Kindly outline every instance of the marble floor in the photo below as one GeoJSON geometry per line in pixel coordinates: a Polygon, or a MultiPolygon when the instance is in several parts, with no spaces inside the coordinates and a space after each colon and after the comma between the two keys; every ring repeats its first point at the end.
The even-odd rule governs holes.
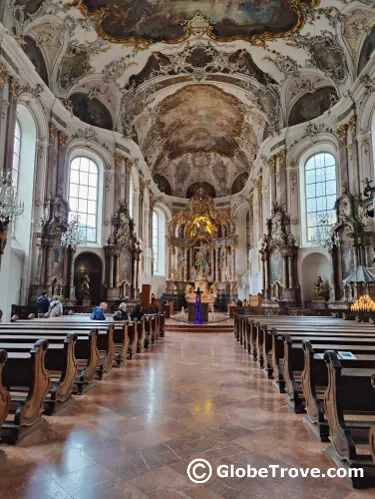
{"type": "Polygon", "coordinates": [[[327,444],[320,443],[306,428],[300,415],[294,415],[285,403],[282,395],[274,393],[270,382],[264,379],[260,371],[235,341],[232,335],[192,334],[169,334],[148,352],[112,374],[57,415],[50,417],[38,431],[28,436],[17,446],[0,445],[0,498],[5,499],[59,499],[180,498],[211,499],[221,497],[228,499],[289,497],[352,499],[375,496],[375,490],[359,492],[352,489],[345,479],[289,478],[228,479],[213,477],[205,485],[195,485],[187,477],[187,466],[192,459],[205,458],[215,467],[219,464],[233,464],[244,467],[248,464],[258,467],[274,464],[297,467],[318,467],[323,471],[332,466],[324,451],[327,444]]]}

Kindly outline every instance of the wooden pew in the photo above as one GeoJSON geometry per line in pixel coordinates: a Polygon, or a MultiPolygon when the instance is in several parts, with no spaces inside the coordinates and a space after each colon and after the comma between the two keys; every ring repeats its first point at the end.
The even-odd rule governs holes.
{"type": "Polygon", "coordinates": [[[1,429],[1,438],[8,443],[15,444],[24,436],[39,425],[42,421],[42,415],[44,411],[44,402],[50,387],[50,376],[45,366],[45,358],[48,345],[48,340],[38,340],[29,352],[9,352],[7,362],[3,365],[2,376],[2,385],[10,392],[11,398],[11,406],[7,418],[3,423],[1,429]]]}
{"type": "Polygon", "coordinates": [[[331,350],[346,351],[361,355],[363,354],[375,356],[375,336],[362,338],[357,335],[350,337],[322,337],[318,335],[302,336],[303,337],[283,335],[284,350],[283,373],[285,382],[286,398],[287,402],[296,413],[305,412],[305,399],[302,387],[301,376],[304,369],[304,352],[302,342],[308,339],[312,345],[315,353],[323,353],[327,350],[331,350]]]}
{"type": "Polygon", "coordinates": [[[5,364],[8,358],[8,354],[6,350],[0,349],[0,429],[3,424],[10,410],[11,404],[11,397],[9,391],[4,388],[2,380],[2,375],[5,364]]]}
{"type": "Polygon", "coordinates": [[[370,442],[370,437],[373,433],[374,420],[368,419],[375,416],[375,392],[370,379],[375,371],[375,367],[370,369],[366,367],[344,368],[335,351],[326,351],[324,357],[328,370],[328,386],[324,396],[324,402],[329,428],[331,446],[327,448],[327,453],[338,467],[348,470],[362,468],[364,473],[363,477],[356,477],[348,478],[349,482],[356,488],[375,486],[375,465],[371,455],[370,442]],[[354,415],[366,416],[368,420],[350,419],[354,415]],[[368,453],[359,453],[357,448],[358,444],[366,449],[368,453]]]}
{"type": "MultiPolygon", "coordinates": [[[[304,394],[306,415],[304,419],[304,422],[322,442],[329,441],[329,428],[325,413],[324,402],[324,393],[328,385],[328,371],[325,362],[324,357],[321,353],[315,352],[313,346],[309,340],[303,340],[302,345],[304,353],[304,367],[301,378],[302,389],[304,394]]],[[[357,359],[340,359],[340,362],[343,367],[355,368],[366,367],[370,368],[375,366],[375,356],[366,354],[356,355],[357,359]]]]}
{"type": "MultiPolygon", "coordinates": [[[[51,378],[51,386],[48,394],[45,400],[45,410],[46,414],[53,414],[57,408],[65,404],[70,400],[77,374],[78,368],[78,363],[75,356],[75,346],[77,339],[77,335],[73,333],[69,333],[65,338],[59,338],[57,342],[49,336],[49,347],[46,353],[45,360],[45,366],[49,373],[51,378]]],[[[5,349],[8,353],[13,352],[29,352],[37,340],[40,339],[40,335],[21,335],[15,334],[0,335],[0,348],[5,349]]]]}
{"type": "Polygon", "coordinates": [[[45,319],[41,321],[18,321],[12,324],[6,323],[0,324],[0,332],[9,328],[13,332],[20,331],[27,334],[34,331],[38,332],[39,337],[48,334],[66,334],[69,332],[76,332],[81,336],[88,335],[94,326],[97,331],[97,348],[99,352],[99,362],[97,368],[99,379],[102,379],[104,374],[110,371],[116,359],[116,347],[113,339],[114,333],[114,327],[113,323],[109,324],[102,324],[98,326],[91,323],[81,323],[83,324],[73,323],[53,322],[45,319]]]}
{"type": "MultiPolygon", "coordinates": [[[[88,388],[93,381],[98,368],[99,360],[99,352],[97,346],[98,331],[94,329],[87,333],[81,334],[77,334],[74,346],[74,357],[77,363],[78,368],[74,383],[73,392],[81,394],[88,388]]],[[[67,335],[67,330],[42,330],[39,328],[34,329],[18,328],[13,328],[14,324],[8,324],[7,327],[0,327],[0,341],[3,336],[18,336],[21,343],[30,340],[35,341],[42,336],[46,337],[51,344],[58,344],[63,345],[67,335]]]]}

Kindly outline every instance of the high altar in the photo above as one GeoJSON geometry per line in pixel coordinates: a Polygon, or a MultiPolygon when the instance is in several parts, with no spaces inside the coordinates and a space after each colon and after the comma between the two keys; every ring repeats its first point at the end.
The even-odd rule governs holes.
{"type": "Polygon", "coordinates": [[[178,307],[185,303],[192,304],[195,300],[195,292],[197,287],[201,287],[204,312],[215,303],[216,307],[224,310],[229,301],[237,298],[236,260],[236,250],[238,242],[238,237],[235,233],[235,224],[230,215],[229,209],[216,209],[212,199],[201,187],[191,199],[187,210],[176,212],[167,227],[169,272],[166,292],[168,296],[176,301],[178,307]]]}

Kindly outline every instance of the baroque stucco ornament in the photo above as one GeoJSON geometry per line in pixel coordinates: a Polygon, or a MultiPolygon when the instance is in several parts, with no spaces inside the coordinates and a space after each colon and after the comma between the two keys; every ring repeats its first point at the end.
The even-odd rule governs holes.
{"type": "Polygon", "coordinates": [[[252,2],[239,3],[232,1],[223,2],[202,0],[198,2],[173,2],[140,0],[136,6],[129,0],[112,0],[108,6],[107,0],[78,0],[70,5],[77,6],[83,15],[94,20],[98,34],[103,38],[111,42],[134,46],[139,49],[145,49],[158,42],[170,44],[181,43],[193,35],[200,37],[204,35],[219,42],[227,42],[237,40],[246,40],[255,45],[263,45],[266,41],[292,35],[299,32],[306,22],[306,11],[319,4],[319,0],[265,0],[260,7],[252,2]]]}

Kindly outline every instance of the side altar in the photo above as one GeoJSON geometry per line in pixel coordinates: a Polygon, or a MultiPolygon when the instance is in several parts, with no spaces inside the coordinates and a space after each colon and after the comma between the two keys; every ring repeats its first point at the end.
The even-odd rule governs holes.
{"type": "Polygon", "coordinates": [[[236,235],[235,223],[231,216],[229,208],[217,209],[214,205],[213,199],[201,187],[191,199],[187,210],[175,212],[167,228],[168,252],[168,267],[169,271],[166,292],[168,298],[175,301],[177,310],[187,303],[195,302],[195,292],[197,286],[202,286],[202,299],[203,309],[208,311],[210,305],[222,310],[226,310],[228,302],[237,299],[236,253],[238,242],[238,235],[236,235]],[[190,284],[193,289],[193,294],[187,292],[187,288],[190,284]]]}

